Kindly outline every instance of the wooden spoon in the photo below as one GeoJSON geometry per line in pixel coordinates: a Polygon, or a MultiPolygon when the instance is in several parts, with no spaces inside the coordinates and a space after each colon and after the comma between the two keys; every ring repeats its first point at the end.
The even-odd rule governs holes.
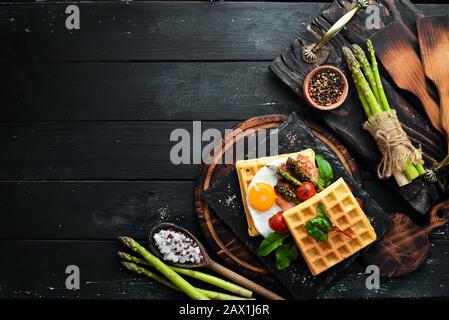
{"type": "Polygon", "coordinates": [[[364,255],[364,260],[369,264],[376,265],[379,267],[381,275],[387,277],[398,277],[409,273],[417,269],[427,258],[430,248],[430,244],[428,236],[431,231],[446,224],[449,220],[449,200],[437,205],[430,211],[428,224],[422,227],[418,226],[404,213],[395,213],[393,216],[393,227],[384,237],[370,248],[364,255]]]}
{"type": "Polygon", "coordinates": [[[439,92],[441,108],[441,123],[444,130],[449,135],[449,53],[449,16],[440,16],[438,17],[427,17],[419,18],[417,22],[418,35],[421,52],[421,56],[423,61],[426,75],[434,82],[439,92]]]}
{"type": "Polygon", "coordinates": [[[188,268],[192,269],[197,268],[208,268],[218,273],[232,281],[250,290],[264,298],[271,300],[286,300],[284,298],[271,291],[252,281],[217,263],[210,258],[201,242],[187,230],[179,226],[169,223],[161,223],[152,229],[149,236],[149,246],[151,251],[163,261],[163,257],[154,241],[154,234],[162,230],[173,230],[184,234],[196,242],[203,256],[203,261],[197,264],[191,263],[182,263],[184,264],[168,262],[172,265],[181,268],[188,268]]]}
{"type": "Polygon", "coordinates": [[[414,47],[417,46],[416,38],[400,23],[394,22],[372,36],[371,39],[376,49],[377,55],[397,86],[413,94],[420,100],[429,119],[433,127],[439,131],[443,132],[441,121],[439,105],[428,92],[426,80],[422,63],[414,47]]]}

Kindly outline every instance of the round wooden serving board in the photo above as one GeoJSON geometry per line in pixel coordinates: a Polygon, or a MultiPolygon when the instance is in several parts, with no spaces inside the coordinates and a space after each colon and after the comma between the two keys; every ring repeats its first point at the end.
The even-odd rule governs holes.
{"type": "MultiPolygon", "coordinates": [[[[257,130],[264,129],[270,130],[277,127],[288,118],[284,115],[266,115],[251,118],[236,125],[233,129],[233,131],[228,134],[218,143],[220,147],[216,153],[212,155],[210,165],[203,164],[200,170],[200,174],[195,187],[195,210],[205,239],[209,245],[219,258],[237,271],[253,279],[267,281],[273,280],[267,269],[265,269],[256,256],[244,245],[218,216],[205,204],[201,197],[201,193],[216,181],[220,179],[228,172],[234,168],[234,164],[221,164],[220,160],[225,151],[235,145],[238,140],[253,135],[257,134],[257,130]]],[[[308,125],[317,137],[329,147],[337,156],[356,181],[361,185],[361,179],[355,161],[344,146],[340,143],[330,134],[324,129],[310,121],[306,121],[308,125]]],[[[297,150],[301,150],[300,145],[297,150]]]]}

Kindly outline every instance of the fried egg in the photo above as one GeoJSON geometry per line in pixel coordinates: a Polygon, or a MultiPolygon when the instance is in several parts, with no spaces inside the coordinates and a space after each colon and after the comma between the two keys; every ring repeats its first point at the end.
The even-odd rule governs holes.
{"type": "Polygon", "coordinates": [[[248,209],[254,222],[255,227],[260,234],[264,237],[266,237],[275,231],[269,226],[269,219],[282,210],[276,203],[277,196],[274,189],[279,179],[278,175],[269,169],[267,166],[272,165],[278,166],[281,164],[286,162],[287,158],[280,158],[269,163],[258,171],[252,180],[248,187],[247,198],[247,203],[248,209]]]}

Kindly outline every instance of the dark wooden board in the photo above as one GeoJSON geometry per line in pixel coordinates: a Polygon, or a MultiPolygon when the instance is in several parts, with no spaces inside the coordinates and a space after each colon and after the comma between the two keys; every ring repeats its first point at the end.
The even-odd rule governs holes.
{"type": "MultiPolygon", "coordinates": [[[[342,177],[353,187],[355,196],[361,198],[365,206],[365,212],[370,219],[379,239],[388,230],[390,222],[389,218],[383,210],[364,190],[360,188],[331,150],[323,143],[317,139],[306,125],[294,112],[279,128],[278,138],[279,154],[289,153],[298,151],[298,147],[301,149],[312,148],[316,153],[321,155],[331,163],[334,173],[334,180],[342,177]]],[[[234,168],[220,180],[216,182],[203,192],[203,199],[232,230],[240,240],[248,246],[255,254],[261,241],[260,237],[250,237],[247,232],[247,224],[242,203],[239,182],[234,168]]],[[[305,262],[300,259],[283,271],[276,270],[275,259],[271,256],[259,258],[270,271],[288,290],[294,298],[301,299],[313,298],[322,290],[341,272],[351,265],[360,253],[359,252],[346,259],[332,268],[315,277],[311,275],[305,262]]]]}
{"type": "MultiPolygon", "coordinates": [[[[195,179],[199,165],[192,164],[174,165],[170,160],[170,150],[178,141],[170,142],[170,136],[173,130],[181,127],[191,133],[193,123],[189,121],[100,121],[82,122],[14,122],[2,123],[0,127],[0,147],[3,154],[0,158],[0,179],[13,180],[26,179],[56,179],[77,180],[81,179],[90,180],[108,179],[141,180],[178,180],[195,179]]],[[[201,125],[202,129],[215,128],[223,132],[225,128],[231,128],[235,125],[235,121],[203,121],[201,125]]],[[[204,147],[207,142],[201,143],[204,147]]]]}
{"type": "Polygon", "coordinates": [[[0,60],[66,61],[107,60],[122,61],[129,60],[152,61],[169,60],[269,60],[275,57],[279,48],[286,45],[299,29],[302,23],[306,24],[323,9],[323,4],[280,5],[273,3],[256,4],[211,2],[193,3],[162,2],[158,3],[127,2],[123,3],[114,1],[103,3],[78,3],[82,24],[79,30],[67,30],[65,24],[67,3],[49,3],[27,4],[12,6],[5,5],[0,12],[0,39],[3,43],[0,53],[0,60]]]}
{"type": "MultiPolygon", "coordinates": [[[[39,299],[43,298],[62,299],[182,299],[182,295],[172,290],[125,270],[120,265],[115,253],[123,248],[118,241],[0,241],[0,251],[6,256],[15,257],[2,264],[0,275],[0,299],[39,299]],[[80,266],[81,281],[80,290],[73,291],[65,289],[65,267],[72,264],[80,266]]],[[[406,277],[395,279],[382,279],[380,290],[367,290],[365,286],[366,275],[364,266],[356,262],[336,280],[332,284],[327,290],[322,292],[317,298],[338,299],[391,298],[443,298],[449,295],[448,280],[449,256],[448,252],[449,240],[435,241],[430,252],[430,257],[424,265],[414,273],[406,277]]]]}
{"type": "MultiPolygon", "coordinates": [[[[236,236],[232,231],[203,200],[201,196],[203,191],[207,190],[209,186],[217,182],[234,167],[232,164],[222,164],[222,154],[227,150],[246,137],[257,135],[257,130],[262,129],[268,130],[276,128],[286,120],[288,116],[280,115],[269,115],[260,117],[253,117],[238,124],[232,129],[239,134],[228,133],[226,140],[235,135],[232,145],[226,144],[223,140],[216,144],[222,148],[215,153],[210,164],[201,166],[200,173],[195,189],[195,210],[205,238],[214,251],[224,261],[235,269],[249,277],[266,281],[273,282],[273,278],[268,274],[269,272],[260,262],[257,258],[236,236]]],[[[360,186],[361,184],[361,179],[354,160],[344,147],[323,129],[315,124],[308,122],[313,131],[338,157],[360,186]]],[[[234,157],[233,161],[239,160],[234,157]]]]}
{"type": "MultiPolygon", "coordinates": [[[[189,3],[169,2],[122,2],[111,1],[94,3],[78,3],[83,21],[80,30],[73,31],[65,29],[65,9],[67,5],[63,3],[2,4],[0,15],[0,39],[3,45],[0,49],[0,61],[93,61],[115,61],[208,60],[271,60],[310,22],[311,18],[320,14],[327,4],[323,3],[255,3],[193,2],[189,3]]],[[[436,5],[425,5],[428,14],[440,14],[449,12],[449,8],[436,5]]]]}
{"type": "MultiPolygon", "coordinates": [[[[194,181],[9,181],[0,181],[0,239],[31,240],[83,239],[102,240],[112,239],[122,232],[138,239],[146,239],[151,228],[159,222],[181,223],[198,237],[202,237],[200,226],[195,218],[194,181]]],[[[378,181],[363,180],[364,187],[370,194],[388,212],[403,211],[408,207],[399,203],[394,193],[385,190],[384,184],[378,181]]],[[[449,239],[449,225],[432,233],[430,240],[449,239]]],[[[209,252],[214,252],[214,247],[209,247],[209,252]]]]}
{"type": "Polygon", "coordinates": [[[194,202],[193,197],[194,181],[53,181],[49,182],[31,181],[27,182],[19,181],[4,182],[0,183],[0,239],[32,239],[36,240],[79,239],[90,239],[99,240],[114,239],[121,234],[125,234],[137,239],[146,239],[151,228],[155,225],[162,222],[169,222],[181,224],[196,236],[201,237],[201,233],[197,222],[194,218],[194,202]]]}
{"type": "MultiPolygon", "coordinates": [[[[274,76],[268,69],[269,62],[144,62],[138,63],[125,62],[121,63],[26,63],[0,64],[0,73],[4,75],[0,80],[0,85],[3,89],[2,104],[0,111],[0,121],[45,121],[122,120],[243,120],[260,114],[289,113],[305,105],[281,83],[273,80],[274,76]]],[[[306,114],[309,109],[304,109],[300,114],[306,114]]]]}
{"type": "MultiPolygon", "coordinates": [[[[199,237],[201,234],[199,226],[194,217],[194,201],[193,197],[194,181],[50,181],[1,181],[0,186],[0,201],[1,205],[0,226],[0,239],[113,239],[121,230],[138,239],[145,239],[152,226],[160,221],[182,222],[199,237]],[[49,196],[53,201],[48,201],[49,196]]],[[[382,203],[383,208],[388,212],[406,209],[405,205],[400,206],[396,201],[396,196],[386,190],[381,182],[364,180],[364,187],[377,202],[382,203]]],[[[433,233],[432,239],[449,239],[449,226],[445,227],[433,233]]]]}
{"type": "MultiPolygon", "coordinates": [[[[300,52],[303,45],[317,41],[323,32],[329,28],[353,4],[345,0],[335,1],[319,16],[313,22],[309,28],[301,33],[285,51],[273,63],[270,68],[281,80],[300,96],[302,96],[302,82],[309,71],[318,65],[331,64],[340,67],[349,76],[346,65],[342,56],[341,48],[355,42],[364,45],[362,40],[371,34],[373,30],[368,31],[365,26],[366,17],[362,14],[357,15],[348,25],[345,32],[336,36],[327,46],[322,49],[319,59],[314,65],[308,64],[302,60],[300,52]]],[[[380,158],[380,154],[370,134],[362,129],[362,124],[366,118],[354,90],[352,90],[343,106],[331,112],[323,112],[319,113],[320,118],[331,128],[333,133],[362,161],[376,171],[380,158]]],[[[429,127],[429,123],[405,99],[401,97],[397,90],[385,82],[385,90],[390,101],[398,113],[398,117],[413,143],[418,146],[422,146],[425,160],[429,163],[442,160],[446,153],[446,140],[429,127]]],[[[435,192],[435,186],[429,184],[423,179],[419,179],[403,188],[393,187],[400,197],[408,201],[410,205],[410,213],[422,218],[434,204],[443,197],[443,193],[435,192]]],[[[399,0],[397,1],[380,1],[382,23],[387,24],[393,21],[406,21],[410,29],[414,23],[418,15],[417,9],[407,0],[399,0]]]]}

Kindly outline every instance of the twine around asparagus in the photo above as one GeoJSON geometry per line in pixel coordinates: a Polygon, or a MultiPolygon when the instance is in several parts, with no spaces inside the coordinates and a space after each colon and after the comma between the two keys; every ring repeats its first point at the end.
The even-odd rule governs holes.
{"type": "Polygon", "coordinates": [[[414,147],[403,129],[397,117],[395,110],[391,109],[390,111],[384,112],[370,116],[368,121],[366,121],[363,127],[365,130],[369,131],[375,140],[383,157],[378,167],[378,176],[382,179],[390,177],[394,172],[402,170],[407,161],[421,164],[423,163],[421,150],[414,147]]]}

